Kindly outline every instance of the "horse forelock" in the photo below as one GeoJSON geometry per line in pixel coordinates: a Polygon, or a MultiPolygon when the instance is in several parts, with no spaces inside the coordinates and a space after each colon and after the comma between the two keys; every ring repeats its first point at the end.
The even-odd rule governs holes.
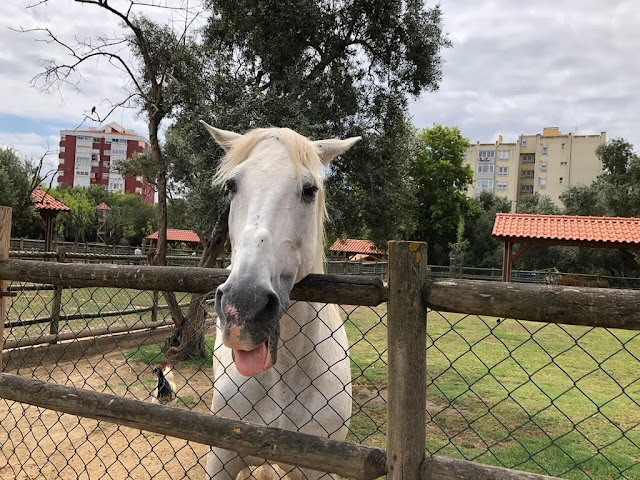
{"type": "Polygon", "coordinates": [[[314,178],[318,187],[316,216],[318,237],[318,243],[314,267],[314,273],[324,273],[324,242],[325,238],[324,223],[327,216],[323,178],[322,174],[323,164],[311,141],[302,135],[288,128],[274,128],[260,128],[254,129],[244,134],[232,143],[226,154],[223,158],[214,177],[214,184],[221,185],[230,178],[232,170],[247,160],[257,145],[261,142],[268,139],[277,138],[284,146],[294,167],[298,181],[302,180],[301,170],[304,166],[314,178]]]}

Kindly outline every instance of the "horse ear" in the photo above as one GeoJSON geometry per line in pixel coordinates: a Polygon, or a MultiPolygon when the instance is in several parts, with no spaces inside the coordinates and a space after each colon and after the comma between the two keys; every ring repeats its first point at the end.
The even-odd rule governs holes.
{"type": "Polygon", "coordinates": [[[342,140],[333,139],[313,141],[312,143],[323,164],[327,165],[336,157],[344,153],[352,147],[356,143],[361,140],[362,137],[358,136],[359,137],[353,137],[342,140]]]}
{"type": "Polygon", "coordinates": [[[219,145],[223,148],[225,152],[229,152],[228,151],[236,140],[242,137],[242,135],[237,133],[225,130],[215,128],[211,126],[202,120],[199,122],[204,125],[207,130],[219,145]]]}

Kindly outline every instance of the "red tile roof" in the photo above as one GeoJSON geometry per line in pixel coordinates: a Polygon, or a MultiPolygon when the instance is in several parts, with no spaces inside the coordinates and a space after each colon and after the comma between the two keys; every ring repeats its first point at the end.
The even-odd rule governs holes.
{"type": "MultiPolygon", "coordinates": [[[[196,232],[189,230],[167,229],[167,240],[173,242],[173,241],[191,243],[200,243],[200,239],[196,232]]],[[[157,240],[158,238],[158,233],[157,231],[145,237],[148,239],[157,240]]]]}
{"type": "Polygon", "coordinates": [[[344,241],[337,239],[329,250],[335,252],[359,253],[364,254],[385,254],[387,252],[376,249],[372,241],[364,240],[348,239],[344,241]]]}
{"type": "Polygon", "coordinates": [[[67,211],[71,211],[66,205],[45,192],[38,186],[31,194],[31,198],[36,209],[41,210],[67,211]]]}
{"type": "Polygon", "coordinates": [[[559,245],[563,242],[583,242],[613,244],[633,244],[640,245],[640,218],[610,217],[599,217],[555,215],[513,214],[498,213],[494,225],[492,235],[500,239],[521,240],[556,240],[559,245]]]}
{"type": "Polygon", "coordinates": [[[97,206],[97,210],[111,210],[111,208],[104,202],[103,202],[97,206]]]}

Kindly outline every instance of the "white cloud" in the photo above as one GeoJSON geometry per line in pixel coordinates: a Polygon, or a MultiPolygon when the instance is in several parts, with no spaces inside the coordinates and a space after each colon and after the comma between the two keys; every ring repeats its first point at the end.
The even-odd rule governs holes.
{"type": "MultiPolygon", "coordinates": [[[[544,126],[558,126],[564,131],[583,133],[607,132],[609,137],[625,136],[640,149],[640,121],[636,113],[640,110],[640,63],[637,59],[637,47],[640,43],[640,10],[634,0],[540,0],[533,2],[506,0],[441,0],[445,26],[454,46],[444,52],[443,80],[439,91],[425,94],[410,107],[414,122],[419,127],[429,127],[433,122],[458,126],[471,141],[494,141],[499,133],[512,142],[519,133],[539,133],[544,126]]],[[[114,37],[122,32],[119,22],[97,8],[65,0],[52,0],[36,8],[25,9],[26,2],[4,2],[0,21],[0,113],[47,121],[50,128],[45,131],[34,128],[32,133],[40,136],[41,140],[13,138],[14,145],[28,156],[44,150],[46,137],[57,134],[56,130],[77,127],[84,113],[107,98],[119,100],[126,93],[126,83],[117,70],[97,61],[84,69],[80,93],[65,87],[60,94],[43,95],[29,85],[29,80],[42,70],[41,59],[64,57],[64,50],[35,40],[37,35],[16,33],[7,28],[48,26],[66,40],[100,34],[114,37]]],[[[122,110],[111,119],[141,133],[146,131],[146,122],[132,110],[122,110]]],[[[179,11],[153,8],[145,11],[159,21],[180,20],[179,11]]],[[[0,142],[6,142],[11,131],[5,127],[0,142]]],[[[128,3],[123,0],[110,0],[113,5],[128,3]]],[[[171,0],[153,0],[159,5],[171,0]]],[[[175,6],[187,0],[172,0],[175,6]]]]}
{"type": "Polygon", "coordinates": [[[562,130],[580,133],[598,133],[606,130],[609,136],[624,136],[640,148],[639,122],[636,113],[640,108],[640,100],[636,94],[640,86],[640,65],[636,60],[637,46],[640,42],[640,14],[633,0],[618,0],[605,3],[593,0],[546,0],[525,3],[505,0],[481,1],[442,0],[445,26],[454,44],[453,48],[446,51],[443,81],[440,91],[423,95],[411,108],[415,124],[425,128],[433,122],[458,125],[471,141],[494,141],[498,133],[502,133],[507,141],[513,141],[518,133],[539,133],[544,126],[559,126],[562,130]]]}

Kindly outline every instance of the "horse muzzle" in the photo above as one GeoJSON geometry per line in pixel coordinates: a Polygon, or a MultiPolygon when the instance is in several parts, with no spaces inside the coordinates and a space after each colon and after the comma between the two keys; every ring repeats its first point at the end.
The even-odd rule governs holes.
{"type": "Polygon", "coordinates": [[[216,289],[216,310],[219,316],[223,344],[231,349],[236,367],[241,374],[247,376],[254,376],[272,367],[276,362],[280,327],[279,320],[283,313],[282,302],[273,289],[242,282],[244,286],[248,286],[253,288],[239,288],[237,283],[228,281],[216,289]]]}

